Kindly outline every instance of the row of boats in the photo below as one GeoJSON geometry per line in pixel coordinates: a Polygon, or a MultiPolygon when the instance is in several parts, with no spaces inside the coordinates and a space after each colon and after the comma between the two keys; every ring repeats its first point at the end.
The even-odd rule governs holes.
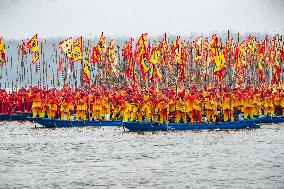
{"type": "Polygon", "coordinates": [[[31,121],[39,124],[45,128],[51,128],[74,127],[84,127],[91,126],[95,127],[108,126],[122,126],[126,128],[130,131],[158,131],[181,130],[224,130],[235,129],[233,130],[242,129],[255,129],[260,128],[260,125],[266,123],[280,123],[284,122],[284,118],[277,116],[262,116],[251,119],[239,121],[227,122],[202,123],[172,123],[164,124],[166,123],[146,122],[127,122],[107,120],[83,121],[72,120],[72,121],[36,117],[36,118],[31,117],[30,113],[16,112],[10,115],[0,114],[0,121],[31,121]]]}

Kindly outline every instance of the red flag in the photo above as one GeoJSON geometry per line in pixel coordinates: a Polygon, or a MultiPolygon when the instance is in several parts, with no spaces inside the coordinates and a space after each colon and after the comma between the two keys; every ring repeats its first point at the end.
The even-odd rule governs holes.
{"type": "Polygon", "coordinates": [[[100,52],[98,46],[99,45],[95,45],[93,48],[91,56],[91,62],[94,63],[100,62],[100,52]]]}
{"type": "Polygon", "coordinates": [[[22,55],[23,58],[26,54],[26,45],[24,41],[22,39],[22,45],[20,46],[22,55]]]}
{"type": "Polygon", "coordinates": [[[62,65],[63,63],[61,55],[60,57],[58,70],[56,71],[61,72],[62,70],[62,65]]]}

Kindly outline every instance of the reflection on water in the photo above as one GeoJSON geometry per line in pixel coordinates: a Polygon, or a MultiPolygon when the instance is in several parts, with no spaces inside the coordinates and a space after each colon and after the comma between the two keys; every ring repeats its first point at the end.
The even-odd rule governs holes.
{"type": "Polygon", "coordinates": [[[132,188],[136,187],[163,188],[182,188],[186,187],[195,188],[279,188],[284,187],[284,125],[267,125],[257,130],[226,131],[203,131],[134,133],[126,132],[121,128],[115,127],[96,128],[92,127],[84,128],[40,129],[35,129],[33,123],[4,122],[0,124],[0,188],[79,188],[132,188]]]}

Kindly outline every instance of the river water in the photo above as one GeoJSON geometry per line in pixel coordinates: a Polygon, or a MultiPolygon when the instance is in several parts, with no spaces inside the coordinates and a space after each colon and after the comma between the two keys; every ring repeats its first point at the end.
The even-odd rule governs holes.
{"type": "Polygon", "coordinates": [[[44,129],[37,129],[33,123],[4,122],[0,124],[0,188],[284,188],[284,125],[264,125],[261,129],[253,130],[229,131],[169,132],[131,133],[117,127],[44,129]]]}

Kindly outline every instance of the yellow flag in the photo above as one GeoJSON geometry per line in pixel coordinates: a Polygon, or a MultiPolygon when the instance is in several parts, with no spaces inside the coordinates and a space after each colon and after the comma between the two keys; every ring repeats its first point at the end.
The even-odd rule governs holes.
{"type": "Polygon", "coordinates": [[[176,40],[173,44],[174,54],[174,58],[177,63],[181,64],[181,47],[182,49],[180,39],[179,35],[176,39],[176,40]]]}
{"type": "Polygon", "coordinates": [[[5,62],[5,44],[3,38],[4,37],[0,37],[0,64],[5,64],[6,60],[5,62]]]}
{"type": "Polygon", "coordinates": [[[82,51],[83,45],[82,36],[76,40],[73,44],[73,58],[74,62],[79,61],[77,60],[81,60],[83,59],[83,55],[82,51]]]}
{"type": "Polygon", "coordinates": [[[89,86],[90,84],[91,77],[90,72],[90,67],[89,58],[89,54],[88,49],[85,49],[85,54],[84,65],[84,69],[83,67],[84,71],[84,75],[83,77],[84,81],[88,83],[89,86]]]}
{"type": "Polygon", "coordinates": [[[225,59],[224,54],[222,50],[218,49],[218,51],[215,57],[215,62],[216,66],[214,70],[214,72],[218,72],[225,68],[225,59]]]}
{"type": "Polygon", "coordinates": [[[5,46],[3,37],[0,37],[0,49],[1,53],[3,50],[5,53],[5,46]]]}
{"type": "Polygon", "coordinates": [[[102,33],[99,40],[98,45],[98,49],[100,53],[100,54],[102,57],[105,51],[105,38],[103,34],[104,33],[102,33]]]}
{"type": "Polygon", "coordinates": [[[69,57],[67,58],[72,59],[72,48],[73,50],[72,45],[73,45],[72,41],[72,37],[69,38],[65,40],[60,42],[59,45],[66,57],[69,57]]]}
{"type": "Polygon", "coordinates": [[[110,63],[113,73],[117,72],[116,71],[116,67],[117,63],[116,58],[115,43],[113,39],[109,42],[107,50],[108,59],[109,64],[110,63]]]}
{"type": "Polygon", "coordinates": [[[37,34],[27,43],[27,47],[31,49],[33,55],[32,62],[32,63],[36,63],[39,59],[39,52],[38,39],[37,34]]]}
{"type": "Polygon", "coordinates": [[[246,41],[248,49],[250,53],[253,53],[255,49],[255,42],[253,37],[249,37],[247,40],[247,43],[246,41]]]}
{"type": "Polygon", "coordinates": [[[161,79],[162,77],[162,75],[159,69],[160,56],[161,56],[160,52],[156,46],[155,48],[154,46],[153,51],[151,55],[150,62],[151,62],[153,66],[153,70],[151,70],[155,73],[153,73],[156,78],[161,79]]]}
{"type": "Polygon", "coordinates": [[[115,49],[115,44],[113,39],[109,42],[107,52],[108,56],[108,60],[111,62],[115,59],[115,54],[116,56],[115,49]]]}

